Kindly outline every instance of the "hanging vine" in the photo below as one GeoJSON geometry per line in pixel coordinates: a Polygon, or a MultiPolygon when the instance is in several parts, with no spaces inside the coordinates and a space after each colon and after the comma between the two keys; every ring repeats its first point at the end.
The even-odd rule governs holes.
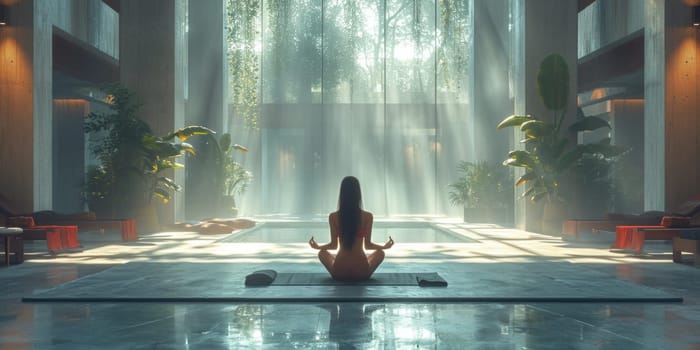
{"type": "Polygon", "coordinates": [[[260,74],[259,57],[255,50],[256,41],[260,33],[257,29],[257,19],[259,18],[260,0],[227,0],[226,6],[227,12],[226,20],[227,52],[230,74],[230,99],[233,104],[233,115],[242,119],[245,125],[253,129],[258,129],[258,120],[260,100],[259,82],[260,74]]]}
{"type": "Polygon", "coordinates": [[[265,2],[266,6],[267,22],[266,27],[269,27],[270,32],[265,41],[269,49],[264,49],[267,55],[265,60],[270,60],[271,64],[265,66],[271,68],[271,71],[266,73],[268,77],[272,77],[265,81],[265,85],[271,89],[270,102],[275,103],[284,102],[286,87],[288,81],[285,69],[287,61],[291,59],[290,48],[296,38],[291,31],[290,22],[293,18],[289,0],[269,0],[265,2]]]}
{"type": "Polygon", "coordinates": [[[446,87],[451,90],[460,90],[463,88],[462,83],[466,77],[468,69],[468,49],[469,33],[471,32],[470,23],[471,14],[469,13],[468,2],[456,0],[439,0],[440,18],[440,23],[438,51],[438,69],[446,87]]]}

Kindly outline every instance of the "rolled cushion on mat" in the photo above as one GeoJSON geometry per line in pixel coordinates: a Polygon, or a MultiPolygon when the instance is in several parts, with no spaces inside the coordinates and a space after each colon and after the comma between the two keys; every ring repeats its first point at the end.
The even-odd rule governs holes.
{"type": "Polygon", "coordinates": [[[259,270],[252,273],[246,276],[245,281],[245,286],[265,286],[269,285],[273,282],[277,275],[276,270],[267,269],[269,270],[259,270]]]}
{"type": "Polygon", "coordinates": [[[416,276],[416,278],[419,286],[424,287],[447,287],[448,283],[441,277],[437,274],[420,274],[416,276]]]}

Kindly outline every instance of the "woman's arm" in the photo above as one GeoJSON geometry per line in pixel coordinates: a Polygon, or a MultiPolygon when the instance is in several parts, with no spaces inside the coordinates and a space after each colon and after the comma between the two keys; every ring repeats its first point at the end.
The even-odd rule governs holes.
{"type": "Polygon", "coordinates": [[[318,245],[315,241],[313,236],[309,242],[309,243],[312,248],[322,250],[333,250],[337,249],[338,243],[338,232],[336,224],[336,217],[332,212],[329,216],[329,221],[331,240],[329,243],[322,245],[318,245]]]}
{"type": "Polygon", "coordinates": [[[368,212],[367,215],[367,221],[363,229],[365,234],[364,247],[366,250],[389,249],[394,243],[393,239],[390,238],[388,242],[383,245],[379,245],[372,242],[371,237],[372,239],[372,235],[373,215],[368,212]]]}

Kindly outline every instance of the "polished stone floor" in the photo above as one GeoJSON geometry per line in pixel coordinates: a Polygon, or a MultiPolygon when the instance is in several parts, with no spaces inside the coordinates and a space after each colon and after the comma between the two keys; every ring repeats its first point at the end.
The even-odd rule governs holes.
{"type": "MultiPolygon", "coordinates": [[[[398,242],[387,255],[385,271],[410,267],[444,271],[451,278],[463,273],[475,274],[474,265],[483,263],[484,271],[493,270],[495,264],[522,264],[525,268],[558,270],[564,264],[577,264],[592,271],[593,276],[603,274],[623,282],[652,288],[685,299],[682,303],[375,303],[302,303],[123,303],[23,303],[20,298],[129,262],[143,263],[154,262],[181,265],[213,279],[223,278],[205,268],[210,264],[230,263],[242,275],[248,267],[283,266],[287,264],[314,264],[316,252],[299,243],[220,243],[221,236],[203,236],[187,232],[167,232],[145,236],[136,242],[125,243],[96,232],[80,233],[85,250],[47,256],[43,242],[27,243],[27,262],[0,269],[0,349],[317,349],[700,349],[700,269],[687,265],[671,263],[671,244],[660,242],[646,244],[646,254],[637,256],[608,250],[609,242],[571,243],[558,238],[488,225],[474,225],[445,222],[444,227],[467,236],[477,242],[468,244],[433,243],[425,244],[398,242]]],[[[490,277],[488,282],[472,288],[488,290],[506,289],[516,277],[509,275],[490,277]]],[[[124,285],[139,279],[137,275],[125,279],[124,285]]],[[[600,288],[596,281],[591,281],[591,289],[600,288]]]]}

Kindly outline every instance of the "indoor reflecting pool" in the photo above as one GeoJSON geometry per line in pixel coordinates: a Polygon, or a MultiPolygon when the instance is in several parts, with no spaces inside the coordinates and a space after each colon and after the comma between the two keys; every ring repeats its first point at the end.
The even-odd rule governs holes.
{"type": "MultiPolygon", "coordinates": [[[[315,224],[304,225],[299,223],[286,224],[276,223],[267,223],[251,229],[235,233],[220,241],[229,243],[234,242],[298,243],[305,243],[312,237],[321,242],[330,240],[330,234],[328,226],[315,224]]],[[[372,241],[377,242],[385,242],[391,238],[400,243],[472,243],[476,241],[458,233],[430,225],[421,224],[409,226],[404,224],[396,226],[376,225],[372,230],[372,241]]]]}

